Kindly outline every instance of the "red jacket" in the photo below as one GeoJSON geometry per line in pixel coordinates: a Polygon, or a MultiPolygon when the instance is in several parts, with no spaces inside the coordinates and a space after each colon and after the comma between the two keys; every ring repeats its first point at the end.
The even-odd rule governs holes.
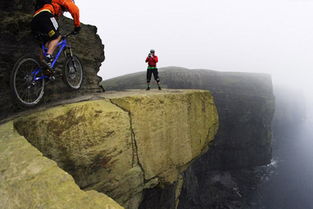
{"type": "Polygon", "coordinates": [[[156,67],[156,63],[158,62],[158,57],[154,55],[155,56],[149,57],[150,56],[147,57],[145,62],[147,62],[149,67],[156,67]]]}
{"type": "Polygon", "coordinates": [[[58,17],[62,15],[64,11],[69,11],[74,20],[74,23],[75,27],[79,27],[80,25],[79,14],[79,10],[78,8],[72,0],[52,0],[52,3],[50,4],[46,4],[40,9],[36,11],[35,10],[34,16],[35,16],[41,12],[43,11],[47,11],[58,17]]]}

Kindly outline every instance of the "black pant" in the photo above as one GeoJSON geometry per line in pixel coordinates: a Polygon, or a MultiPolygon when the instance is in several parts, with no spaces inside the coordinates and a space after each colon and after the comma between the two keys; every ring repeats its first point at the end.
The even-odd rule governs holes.
{"type": "Polygon", "coordinates": [[[158,69],[156,68],[154,69],[147,69],[147,83],[150,83],[152,75],[153,73],[154,79],[158,82],[160,82],[160,79],[158,75],[158,69]]]}

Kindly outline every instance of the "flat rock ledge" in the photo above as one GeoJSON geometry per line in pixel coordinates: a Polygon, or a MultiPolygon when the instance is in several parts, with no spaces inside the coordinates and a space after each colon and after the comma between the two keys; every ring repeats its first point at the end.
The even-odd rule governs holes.
{"type": "Polygon", "coordinates": [[[91,98],[80,98],[88,101],[74,101],[49,108],[26,114],[0,126],[0,208],[16,209],[25,204],[29,208],[101,208],[112,209],[125,207],[131,209],[138,208],[143,199],[143,191],[158,186],[177,183],[176,196],[178,200],[182,183],[181,174],[187,169],[191,162],[206,152],[218,129],[218,116],[212,95],[209,91],[199,90],[186,90],[144,91],[132,90],[123,92],[111,92],[91,98]]]}

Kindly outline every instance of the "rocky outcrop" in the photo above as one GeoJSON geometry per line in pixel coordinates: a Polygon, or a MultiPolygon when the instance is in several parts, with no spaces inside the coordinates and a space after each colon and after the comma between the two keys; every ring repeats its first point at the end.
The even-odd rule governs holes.
{"type": "MultiPolygon", "coordinates": [[[[13,0],[3,0],[0,4],[0,97],[2,98],[0,102],[0,119],[3,119],[13,112],[18,111],[11,97],[10,84],[10,73],[14,65],[18,58],[26,54],[39,54],[39,47],[32,37],[30,29],[30,24],[32,17],[32,3],[29,1],[13,0]]],[[[78,91],[69,90],[67,86],[63,83],[62,79],[58,79],[50,85],[48,85],[45,91],[44,104],[50,103],[52,101],[57,101],[78,96],[83,94],[101,91],[99,84],[101,78],[97,76],[97,73],[101,64],[104,59],[104,48],[98,35],[97,34],[97,27],[82,24],[82,29],[80,34],[74,37],[69,38],[69,41],[73,48],[73,52],[79,57],[82,62],[84,69],[84,78],[82,88],[78,91]]],[[[69,33],[73,28],[72,20],[65,18],[61,18],[60,23],[61,33],[69,33]]],[[[62,69],[64,59],[59,60],[58,68],[62,69]]]]}
{"type": "Polygon", "coordinates": [[[6,0],[4,0],[0,2],[0,8],[2,11],[13,12],[21,11],[24,12],[32,12],[33,10],[33,3],[29,1],[28,2],[21,0],[10,0],[12,1],[6,0]]]}
{"type": "MultiPolygon", "coordinates": [[[[164,88],[199,89],[206,89],[211,91],[215,99],[220,121],[220,126],[212,149],[210,149],[210,158],[208,155],[205,161],[212,167],[227,169],[232,168],[246,167],[267,164],[271,158],[271,122],[274,110],[274,99],[272,85],[270,76],[265,74],[247,73],[239,73],[221,72],[205,70],[189,70],[185,68],[169,67],[160,69],[161,82],[164,88]]],[[[119,90],[137,88],[145,88],[145,84],[142,79],[146,76],[144,72],[119,77],[102,82],[103,87],[108,90],[119,90]]]]}
{"type": "Polygon", "coordinates": [[[140,204],[149,200],[148,191],[154,188],[163,188],[169,185],[175,185],[171,194],[174,199],[173,208],[177,207],[179,195],[182,187],[182,174],[193,160],[205,152],[216,134],[218,126],[217,112],[210,92],[195,90],[173,90],[158,92],[143,92],[133,91],[121,93],[108,93],[105,98],[101,99],[59,106],[20,118],[14,120],[14,126],[16,130],[47,157],[57,162],[58,166],[65,170],[74,177],[76,183],[84,190],[95,190],[108,195],[126,208],[139,208],[140,204]]]}
{"type": "MultiPolygon", "coordinates": [[[[179,208],[193,209],[209,208],[213,209],[218,208],[235,208],[243,206],[243,200],[250,191],[257,185],[258,177],[253,170],[255,166],[265,165],[271,161],[271,125],[274,109],[274,99],[271,79],[269,75],[252,73],[219,72],[208,70],[190,70],[185,68],[169,67],[160,69],[161,84],[165,88],[202,89],[206,89],[211,91],[216,103],[220,123],[218,132],[209,150],[192,164],[190,168],[184,173],[184,183],[180,200],[179,208]]],[[[102,82],[103,87],[108,90],[117,90],[137,88],[145,88],[144,78],[146,72],[141,72],[115,78],[102,82]]],[[[173,197],[167,193],[172,190],[170,186],[162,190],[156,190],[150,191],[147,195],[152,199],[156,199],[165,196],[169,198],[164,202],[173,202],[173,197]]],[[[148,208],[159,208],[150,206],[148,208]]]]}
{"type": "Polygon", "coordinates": [[[0,208],[10,209],[29,208],[62,209],[121,209],[123,208],[106,195],[92,190],[86,192],[81,190],[75,183],[72,177],[57,166],[55,162],[46,158],[23,137],[16,132],[13,127],[13,122],[8,123],[0,126],[0,208]]]}

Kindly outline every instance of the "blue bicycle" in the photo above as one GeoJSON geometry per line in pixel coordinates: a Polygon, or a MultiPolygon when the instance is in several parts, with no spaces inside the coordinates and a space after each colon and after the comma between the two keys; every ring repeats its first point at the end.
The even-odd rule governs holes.
{"type": "MultiPolygon", "coordinates": [[[[45,82],[50,81],[55,79],[55,77],[50,75],[47,75],[46,71],[46,67],[40,63],[38,56],[32,55],[28,55],[21,57],[15,64],[11,76],[10,83],[13,95],[18,104],[25,107],[29,107],[37,105],[41,100],[44,94],[45,82]]],[[[73,32],[64,36],[58,45],[58,51],[55,58],[52,62],[53,75],[57,74],[56,73],[56,64],[63,51],[64,52],[65,58],[65,66],[61,74],[64,82],[71,88],[76,90],[80,88],[83,80],[83,67],[80,61],[77,56],[73,55],[71,47],[67,41],[67,37],[74,34],[73,32]]],[[[42,55],[45,56],[48,50],[43,43],[42,46],[42,55]]]]}

